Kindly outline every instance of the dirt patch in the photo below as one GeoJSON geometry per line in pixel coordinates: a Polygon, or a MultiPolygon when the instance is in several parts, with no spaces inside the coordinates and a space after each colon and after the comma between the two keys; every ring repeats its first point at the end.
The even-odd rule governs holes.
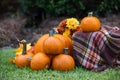
{"type": "Polygon", "coordinates": [[[2,18],[0,21],[0,47],[9,45],[12,46],[11,42],[12,44],[12,42],[16,43],[16,41],[17,37],[21,37],[24,35],[21,34],[23,26],[23,25],[26,23],[22,21],[18,18],[11,18],[5,17],[7,18],[2,18]]]}
{"type": "MultiPolygon", "coordinates": [[[[1,18],[0,21],[0,47],[6,46],[15,47],[17,46],[15,45],[19,43],[17,43],[17,38],[20,39],[25,39],[29,42],[33,42],[38,40],[39,37],[46,33],[48,33],[49,30],[55,27],[59,24],[61,20],[66,19],[66,17],[54,18],[50,18],[45,20],[41,22],[40,23],[38,28],[34,29],[30,28],[26,28],[24,27],[26,20],[23,18],[19,16],[15,17],[11,17],[1,18]]],[[[109,15],[103,18],[100,18],[101,24],[104,25],[108,25],[112,27],[116,26],[119,27],[120,27],[120,14],[116,15],[112,14],[113,15],[109,15]]]]}
{"type": "Polygon", "coordinates": [[[102,26],[103,24],[108,25],[112,27],[115,27],[116,26],[120,28],[120,14],[117,15],[114,14],[110,15],[109,15],[103,18],[100,18],[102,26]]]}

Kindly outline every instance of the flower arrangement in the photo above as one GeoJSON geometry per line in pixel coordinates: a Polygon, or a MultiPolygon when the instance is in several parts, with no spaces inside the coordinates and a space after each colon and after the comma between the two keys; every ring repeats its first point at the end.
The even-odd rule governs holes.
{"type": "Polygon", "coordinates": [[[73,33],[80,30],[79,21],[75,18],[67,18],[69,19],[65,19],[61,21],[57,27],[58,34],[59,33],[63,35],[72,36],[73,33]]]}

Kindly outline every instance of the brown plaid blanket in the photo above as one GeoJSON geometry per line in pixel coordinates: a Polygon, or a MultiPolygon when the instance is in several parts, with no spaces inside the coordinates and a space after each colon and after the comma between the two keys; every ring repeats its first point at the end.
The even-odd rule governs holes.
{"type": "Polygon", "coordinates": [[[93,69],[98,68],[104,65],[111,65],[115,64],[115,63],[118,59],[120,55],[120,29],[117,27],[111,27],[104,25],[105,26],[101,26],[101,30],[95,32],[91,32],[87,33],[86,31],[86,33],[81,31],[75,32],[72,37],[73,41],[73,56],[75,60],[76,64],[76,65],[85,67],[86,68],[90,70],[93,69]]]}

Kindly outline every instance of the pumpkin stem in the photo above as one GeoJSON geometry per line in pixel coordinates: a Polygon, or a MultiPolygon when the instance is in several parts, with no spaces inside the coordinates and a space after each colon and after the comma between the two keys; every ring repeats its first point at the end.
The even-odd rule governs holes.
{"type": "Polygon", "coordinates": [[[20,41],[23,45],[23,47],[22,54],[25,55],[26,53],[26,49],[27,51],[26,46],[27,41],[23,39],[24,40],[20,41]]]}
{"type": "Polygon", "coordinates": [[[55,31],[51,30],[49,32],[49,36],[53,36],[54,32],[55,31]]]}
{"type": "Polygon", "coordinates": [[[88,12],[88,16],[92,16],[93,14],[93,12],[88,12]]]}
{"type": "Polygon", "coordinates": [[[64,48],[63,50],[63,54],[68,54],[68,48],[64,48]]]}
{"type": "Polygon", "coordinates": [[[32,60],[32,57],[28,57],[27,60],[30,61],[32,60]]]}

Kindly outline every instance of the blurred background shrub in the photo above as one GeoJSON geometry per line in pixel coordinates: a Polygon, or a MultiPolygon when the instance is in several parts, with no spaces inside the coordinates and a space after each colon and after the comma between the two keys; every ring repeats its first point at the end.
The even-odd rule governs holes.
{"type": "Polygon", "coordinates": [[[64,17],[62,16],[71,17],[76,17],[81,18],[85,16],[86,16],[89,11],[93,11],[94,13],[94,15],[101,16],[103,17],[109,14],[119,14],[120,10],[120,0],[0,0],[0,11],[1,9],[0,14],[1,16],[7,13],[7,14],[10,13],[18,13],[24,15],[28,17],[27,26],[32,27],[37,27],[39,22],[47,18],[56,17],[64,17]]]}

